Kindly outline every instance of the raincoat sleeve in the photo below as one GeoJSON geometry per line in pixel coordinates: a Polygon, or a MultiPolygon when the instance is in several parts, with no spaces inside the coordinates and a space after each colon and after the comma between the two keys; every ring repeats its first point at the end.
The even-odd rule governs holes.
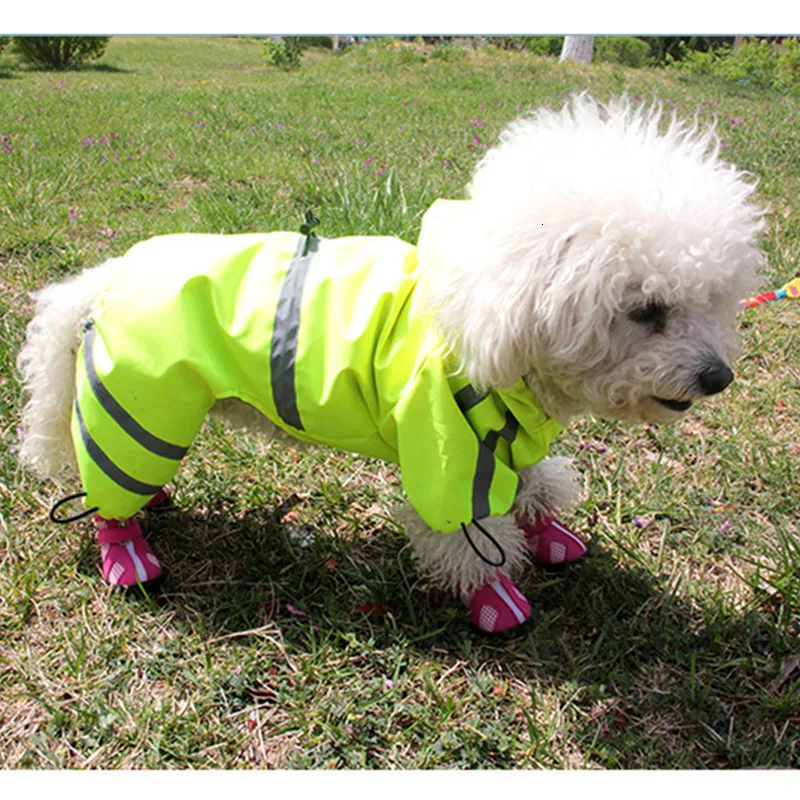
{"type": "Polygon", "coordinates": [[[475,519],[506,514],[513,504],[519,484],[518,474],[499,459],[492,444],[498,437],[481,439],[459,408],[444,379],[434,370],[423,370],[415,381],[414,390],[402,397],[397,410],[398,458],[402,475],[402,483],[409,500],[423,519],[434,530],[449,534],[475,519]]]}

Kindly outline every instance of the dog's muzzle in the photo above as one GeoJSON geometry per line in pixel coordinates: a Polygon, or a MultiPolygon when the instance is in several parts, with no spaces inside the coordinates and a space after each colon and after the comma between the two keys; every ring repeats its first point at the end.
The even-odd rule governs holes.
{"type": "MultiPolygon", "coordinates": [[[[715,361],[699,372],[695,379],[696,385],[702,395],[712,395],[722,392],[733,381],[734,375],[728,365],[721,361],[715,361]]],[[[680,413],[687,411],[692,405],[692,400],[681,400],[656,397],[654,399],[665,408],[680,413]]]]}

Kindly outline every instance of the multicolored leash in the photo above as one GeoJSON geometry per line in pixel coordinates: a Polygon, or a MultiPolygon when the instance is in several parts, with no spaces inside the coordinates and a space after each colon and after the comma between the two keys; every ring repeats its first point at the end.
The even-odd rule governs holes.
{"type": "Polygon", "coordinates": [[[792,299],[796,299],[800,298],[800,276],[787,283],[780,289],[773,291],[768,291],[756,296],[741,300],[739,305],[741,309],[746,309],[753,308],[764,303],[788,297],[792,299]]]}

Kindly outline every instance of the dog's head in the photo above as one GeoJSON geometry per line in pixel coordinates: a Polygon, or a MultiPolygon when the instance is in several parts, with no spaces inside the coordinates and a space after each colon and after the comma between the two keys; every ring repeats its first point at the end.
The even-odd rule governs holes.
{"type": "Polygon", "coordinates": [[[483,388],[503,388],[524,376],[547,412],[562,422],[582,411],[630,421],[664,422],[678,419],[697,399],[720,392],[732,381],[737,301],[751,291],[760,256],[756,245],[763,213],[750,201],[754,188],[743,173],[719,157],[720,144],[713,128],[687,127],[675,119],[663,120],[660,107],[637,108],[625,98],[603,106],[582,95],[559,112],[541,112],[512,124],[479,165],[470,188],[470,200],[462,229],[453,232],[447,266],[431,278],[433,304],[447,338],[460,354],[471,382],[483,388]]]}

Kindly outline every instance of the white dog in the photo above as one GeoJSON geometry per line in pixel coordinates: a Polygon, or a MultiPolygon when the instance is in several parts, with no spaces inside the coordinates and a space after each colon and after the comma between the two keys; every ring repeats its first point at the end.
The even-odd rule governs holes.
{"type": "Polygon", "coordinates": [[[638,108],[625,97],[602,106],[583,94],[557,113],[541,110],[512,124],[478,166],[466,201],[437,201],[425,217],[418,247],[385,236],[319,240],[309,232],[235,236],[185,235],[154,238],[100,267],[41,291],[19,363],[30,398],[23,414],[21,459],[44,475],[55,475],[64,464],[77,469],[96,520],[106,580],[121,586],[156,583],[163,573],[134,516],[141,507],[156,504],[209,409],[236,425],[398,461],[411,505],[400,515],[422,567],[444,586],[461,593],[477,626],[490,632],[513,628],[530,616],[530,606],[511,581],[530,555],[541,564],[571,561],[585,553],[585,543],[552,517],[575,501],[576,485],[566,459],[546,458],[547,444],[572,417],[584,413],[634,422],[673,422],[698,399],[720,392],[731,382],[736,302],[751,291],[760,256],[756,244],[763,222],[746,175],[720,158],[716,132],[662,118],[661,107],[638,108]]]}

